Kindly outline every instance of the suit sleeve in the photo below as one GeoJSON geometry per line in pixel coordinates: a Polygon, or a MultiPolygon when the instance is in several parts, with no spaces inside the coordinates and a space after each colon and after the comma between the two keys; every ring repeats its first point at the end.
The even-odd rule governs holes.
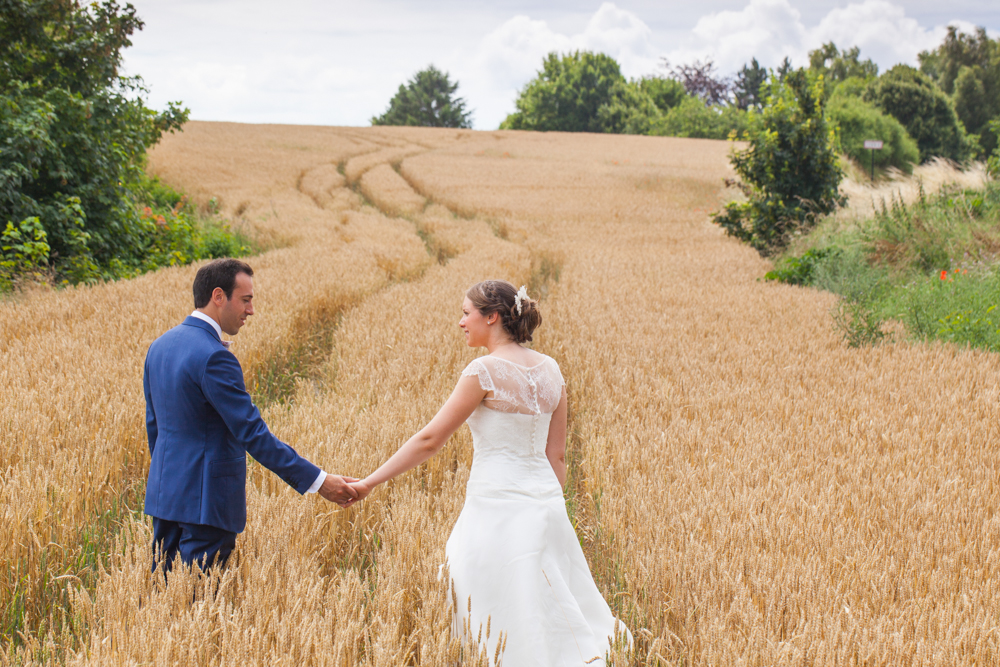
{"type": "Polygon", "coordinates": [[[146,407],[146,426],[150,455],[152,456],[155,447],[158,431],[152,400],[151,393],[148,370],[148,359],[144,364],[143,383],[143,388],[146,407]]]}
{"type": "Polygon", "coordinates": [[[220,350],[209,357],[202,380],[202,389],[206,398],[221,416],[235,439],[245,446],[248,453],[257,461],[273,472],[300,494],[305,493],[321,472],[319,468],[299,455],[293,448],[276,438],[269,430],[245,388],[242,370],[236,358],[227,350],[220,350]]]}

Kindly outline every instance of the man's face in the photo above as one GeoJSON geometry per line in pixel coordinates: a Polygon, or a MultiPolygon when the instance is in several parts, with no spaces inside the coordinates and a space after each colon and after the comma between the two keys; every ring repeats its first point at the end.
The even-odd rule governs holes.
{"type": "Polygon", "coordinates": [[[253,287],[252,278],[243,272],[236,275],[235,285],[230,299],[226,301],[224,292],[218,288],[212,298],[214,298],[221,293],[220,316],[220,328],[229,335],[236,335],[248,317],[254,313],[252,302],[253,296],[253,287]]]}

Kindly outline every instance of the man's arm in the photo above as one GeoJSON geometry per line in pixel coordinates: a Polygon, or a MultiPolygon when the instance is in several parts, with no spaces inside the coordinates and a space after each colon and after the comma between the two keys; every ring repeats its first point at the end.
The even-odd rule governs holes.
{"type": "Polygon", "coordinates": [[[148,371],[148,363],[144,362],[143,387],[146,406],[146,426],[150,455],[152,456],[155,446],[158,430],[152,402],[148,371]]]}
{"type": "Polygon", "coordinates": [[[319,468],[299,455],[293,448],[276,438],[269,430],[246,390],[241,367],[235,357],[227,350],[220,350],[209,357],[202,379],[202,389],[206,398],[222,417],[232,435],[242,444],[253,458],[277,475],[301,494],[309,490],[321,472],[319,468]]]}

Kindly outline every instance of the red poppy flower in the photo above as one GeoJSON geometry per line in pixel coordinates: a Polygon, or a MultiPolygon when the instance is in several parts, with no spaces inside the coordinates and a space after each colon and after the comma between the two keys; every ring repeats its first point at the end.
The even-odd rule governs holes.
{"type": "Polygon", "coordinates": [[[942,270],[940,276],[941,281],[947,280],[948,273],[946,270],[942,270]]]}

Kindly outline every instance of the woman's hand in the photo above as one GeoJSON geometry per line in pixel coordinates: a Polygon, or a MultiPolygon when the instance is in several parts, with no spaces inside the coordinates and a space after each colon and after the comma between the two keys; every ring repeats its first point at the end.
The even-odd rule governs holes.
{"type": "Polygon", "coordinates": [[[364,480],[357,480],[348,484],[357,494],[357,496],[350,499],[345,503],[342,506],[346,508],[364,499],[371,491],[375,487],[364,480]]]}

